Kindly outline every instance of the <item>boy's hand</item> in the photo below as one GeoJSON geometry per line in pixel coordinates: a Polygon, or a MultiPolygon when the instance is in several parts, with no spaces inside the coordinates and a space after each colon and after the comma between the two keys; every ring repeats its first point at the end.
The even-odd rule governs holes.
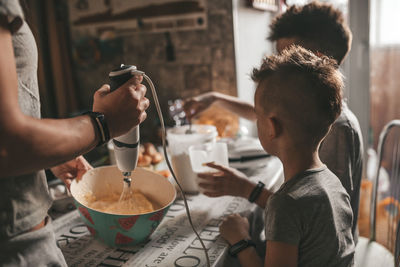
{"type": "Polygon", "coordinates": [[[199,185],[204,191],[202,193],[210,197],[216,197],[228,195],[237,196],[248,198],[252,190],[252,185],[246,176],[246,175],[235,169],[227,167],[222,166],[211,162],[206,164],[206,166],[218,170],[218,172],[198,173],[199,181],[199,185]]]}
{"type": "Polygon", "coordinates": [[[93,168],[86,160],[83,156],[80,156],[72,160],[51,168],[52,173],[58,178],[64,182],[68,189],[70,188],[71,183],[73,179],[80,179],[86,171],[87,171],[93,168]]]}
{"type": "Polygon", "coordinates": [[[134,76],[119,88],[112,92],[111,93],[109,85],[104,85],[99,89],[98,89],[94,95],[93,111],[104,113],[109,129],[111,138],[122,135],[145,120],[147,116],[145,111],[149,105],[149,101],[145,96],[147,90],[145,86],[139,83],[143,80],[142,76],[134,76]]]}
{"type": "Polygon", "coordinates": [[[222,223],[219,228],[221,236],[231,245],[232,245],[244,239],[250,239],[249,230],[249,223],[247,219],[248,218],[242,217],[238,214],[232,214],[226,217],[225,217],[222,223]]]}
{"type": "Polygon", "coordinates": [[[194,117],[202,112],[211,106],[211,105],[216,99],[216,94],[213,92],[207,92],[209,93],[202,94],[192,98],[185,100],[184,106],[184,110],[188,119],[190,119],[194,117]]]}

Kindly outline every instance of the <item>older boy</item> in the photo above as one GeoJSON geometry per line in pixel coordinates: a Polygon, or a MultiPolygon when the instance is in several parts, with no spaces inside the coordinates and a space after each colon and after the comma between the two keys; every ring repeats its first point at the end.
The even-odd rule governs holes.
{"type": "MultiPolygon", "coordinates": [[[[276,42],[276,46],[278,53],[293,44],[301,45],[319,55],[327,55],[341,64],[349,51],[351,46],[351,33],[344,21],[342,13],[328,4],[314,2],[303,6],[292,6],[284,13],[275,18],[270,27],[271,31],[269,39],[276,42]]],[[[362,165],[363,148],[361,130],[357,119],[343,101],[341,114],[333,125],[331,130],[321,145],[319,153],[320,158],[339,179],[349,195],[354,216],[352,232],[357,240],[357,224],[362,165]]],[[[205,194],[210,196],[233,195],[249,198],[251,192],[257,185],[250,182],[239,172],[213,166],[223,171],[219,180],[207,175],[202,177],[206,180],[200,185],[206,188],[205,194]],[[239,177],[244,179],[233,179],[239,177]]],[[[244,102],[236,98],[213,92],[196,97],[186,103],[186,108],[191,114],[195,115],[207,108],[214,102],[250,120],[255,120],[256,116],[252,104],[244,102]]],[[[263,208],[270,193],[265,188],[259,198],[254,200],[263,208]]]]}
{"type": "MultiPolygon", "coordinates": [[[[265,58],[260,69],[254,69],[252,77],[258,84],[255,96],[255,109],[259,138],[265,150],[279,158],[282,162],[284,167],[285,181],[278,191],[271,196],[267,202],[265,227],[267,243],[265,266],[352,266],[354,255],[354,243],[351,231],[352,221],[352,212],[348,195],[338,179],[321,161],[318,153],[320,144],[341,112],[341,90],[343,86],[342,78],[333,61],[325,57],[319,57],[301,47],[292,46],[279,55],[265,58]]],[[[263,266],[256,252],[247,241],[249,237],[247,220],[237,215],[232,215],[226,219],[220,227],[221,234],[232,246],[230,250],[238,256],[242,266],[263,266]]]]}

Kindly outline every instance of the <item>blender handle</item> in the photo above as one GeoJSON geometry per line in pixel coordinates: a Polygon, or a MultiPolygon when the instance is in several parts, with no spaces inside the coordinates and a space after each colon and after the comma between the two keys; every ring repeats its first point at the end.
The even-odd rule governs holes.
{"type": "MultiPolygon", "coordinates": [[[[137,164],[139,152],[140,137],[139,124],[123,135],[114,138],[113,140],[115,156],[117,165],[119,169],[123,172],[124,176],[130,176],[131,172],[135,169],[137,164]]],[[[123,65],[123,63],[120,67],[114,70],[109,73],[110,85],[110,90],[113,91],[120,87],[130,79],[136,74],[142,75],[145,73],[137,70],[136,66],[130,65],[123,65]]]]}
{"type": "Polygon", "coordinates": [[[110,90],[113,91],[119,88],[120,87],[131,78],[136,74],[137,75],[141,75],[146,74],[142,71],[136,70],[131,70],[131,71],[117,77],[112,77],[114,78],[110,79],[110,90]]]}

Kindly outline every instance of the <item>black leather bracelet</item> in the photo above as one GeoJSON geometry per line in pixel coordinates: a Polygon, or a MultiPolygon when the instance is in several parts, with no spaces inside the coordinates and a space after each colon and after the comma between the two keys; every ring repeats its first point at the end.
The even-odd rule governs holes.
{"type": "Polygon", "coordinates": [[[231,246],[230,247],[228,251],[229,255],[236,257],[238,253],[250,246],[251,246],[255,247],[256,245],[252,240],[244,239],[236,243],[231,246]]]}
{"type": "Polygon", "coordinates": [[[106,143],[110,140],[110,136],[108,128],[104,114],[97,112],[88,111],[88,112],[83,113],[83,115],[89,115],[93,121],[99,134],[100,138],[100,140],[98,144],[96,145],[98,146],[102,145],[106,143]]]}
{"type": "Polygon", "coordinates": [[[263,182],[259,181],[255,188],[252,191],[248,199],[251,203],[254,203],[257,199],[261,193],[263,188],[264,188],[265,184],[263,182]]]}

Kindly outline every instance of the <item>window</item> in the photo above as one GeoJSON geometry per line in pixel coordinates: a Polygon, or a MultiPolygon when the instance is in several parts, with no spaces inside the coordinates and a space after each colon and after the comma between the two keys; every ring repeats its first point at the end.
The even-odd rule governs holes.
{"type": "Polygon", "coordinates": [[[370,5],[370,95],[371,99],[370,120],[371,133],[370,140],[370,144],[376,148],[378,142],[379,134],[385,124],[394,119],[400,119],[400,80],[399,76],[400,70],[400,32],[398,28],[400,24],[400,1],[396,0],[371,0],[370,5]]]}

